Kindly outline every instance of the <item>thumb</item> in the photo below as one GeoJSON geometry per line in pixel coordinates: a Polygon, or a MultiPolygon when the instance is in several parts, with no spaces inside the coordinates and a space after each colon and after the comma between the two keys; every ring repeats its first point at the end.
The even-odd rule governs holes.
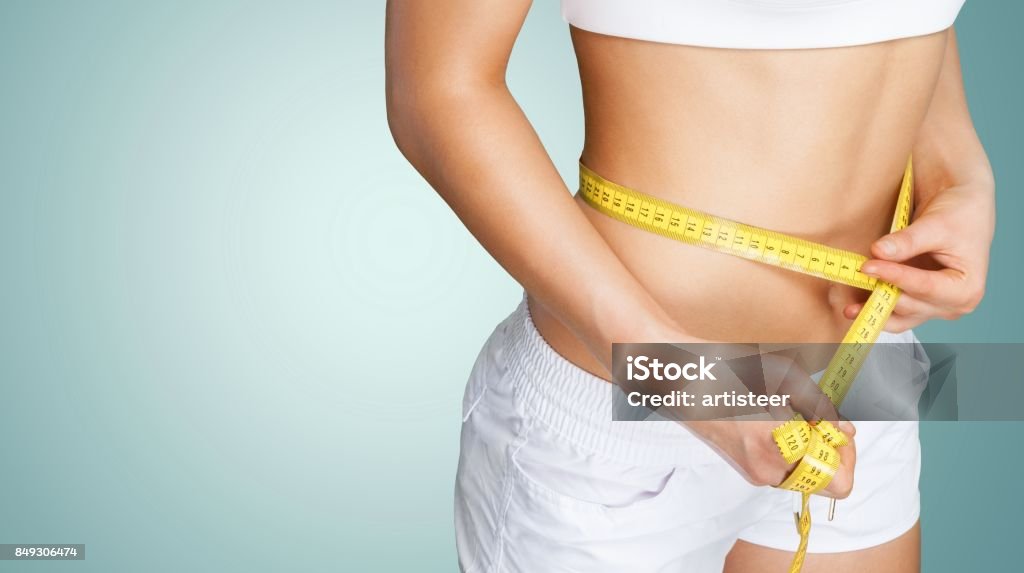
{"type": "Polygon", "coordinates": [[[922,254],[939,250],[944,246],[945,234],[937,217],[923,217],[916,220],[904,229],[884,236],[876,241],[871,248],[872,254],[880,259],[897,262],[901,262],[922,254]]]}

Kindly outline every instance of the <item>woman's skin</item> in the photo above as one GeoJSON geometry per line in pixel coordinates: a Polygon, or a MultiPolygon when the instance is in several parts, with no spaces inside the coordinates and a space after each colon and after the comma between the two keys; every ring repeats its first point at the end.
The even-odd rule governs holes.
{"type": "MultiPolygon", "coordinates": [[[[905,289],[887,330],[902,331],[931,318],[955,318],[972,310],[981,299],[994,223],[994,178],[967,111],[953,31],[871,45],[817,50],[722,50],[638,41],[571,29],[583,87],[587,134],[581,160],[605,178],[685,206],[875,256],[862,269],[905,289]],[[897,246],[891,253],[882,249],[906,159],[913,152],[917,179],[915,220],[907,229],[888,238],[897,246]]],[[[541,334],[560,354],[592,373],[608,378],[612,342],[721,341],[772,342],[838,341],[866,294],[813,278],[677,243],[607,218],[573,198],[505,83],[507,59],[532,1],[528,0],[389,0],[387,16],[387,94],[389,123],[399,148],[492,255],[529,293],[530,310],[541,334]]],[[[790,472],[770,438],[771,422],[709,422],[688,425],[719,449],[748,480],[759,485],[777,485],[790,472]]],[[[918,567],[920,534],[916,528],[890,543],[856,552],[808,555],[804,571],[904,571],[918,567]]],[[[785,568],[792,554],[739,542],[726,562],[729,573],[785,568]]],[[[843,465],[824,495],[846,497],[853,485],[854,443],[840,450],[843,465]]]]}

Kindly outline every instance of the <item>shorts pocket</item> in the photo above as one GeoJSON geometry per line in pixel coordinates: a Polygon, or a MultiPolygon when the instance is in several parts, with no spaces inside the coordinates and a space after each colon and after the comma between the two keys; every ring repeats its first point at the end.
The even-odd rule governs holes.
{"type": "Polygon", "coordinates": [[[532,500],[552,506],[580,511],[607,514],[620,514],[643,511],[663,505],[661,501],[668,497],[677,486],[685,469],[671,466],[639,466],[608,458],[596,452],[589,451],[574,445],[541,423],[531,428],[525,442],[511,454],[509,467],[516,488],[521,488],[532,500]]]}

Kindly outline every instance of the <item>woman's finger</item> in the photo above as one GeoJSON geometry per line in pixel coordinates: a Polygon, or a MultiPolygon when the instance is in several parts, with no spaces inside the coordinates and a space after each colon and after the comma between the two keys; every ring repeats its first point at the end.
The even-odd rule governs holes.
{"type": "MultiPolygon", "coordinates": [[[[942,310],[929,303],[907,294],[902,294],[898,299],[895,307],[893,311],[893,316],[923,316],[938,317],[942,316],[942,310]]],[[[863,307],[862,303],[857,303],[846,306],[843,312],[844,317],[851,320],[856,318],[863,307]]]]}
{"type": "Polygon", "coordinates": [[[853,488],[854,480],[854,469],[856,462],[856,448],[854,438],[850,436],[850,444],[837,448],[840,458],[840,466],[829,485],[820,492],[820,495],[842,499],[848,497],[853,488]]]}
{"type": "Polygon", "coordinates": [[[884,331],[898,334],[919,326],[928,320],[927,316],[914,315],[910,316],[893,316],[885,323],[884,331]]]}
{"type": "MultiPolygon", "coordinates": [[[[922,324],[931,318],[943,316],[943,313],[933,309],[932,311],[924,313],[913,313],[899,314],[895,313],[889,317],[883,331],[894,333],[900,333],[918,326],[922,324]]],[[[847,319],[854,319],[858,314],[862,305],[852,305],[843,311],[847,319]]]]}
{"type": "Polygon", "coordinates": [[[950,239],[948,230],[949,226],[939,214],[924,214],[904,229],[879,238],[871,247],[871,252],[881,259],[890,261],[901,262],[922,254],[944,250],[948,245],[950,239]]]}
{"type": "Polygon", "coordinates": [[[927,301],[936,306],[956,306],[966,291],[964,274],[949,268],[935,271],[924,270],[906,265],[880,260],[868,260],[862,267],[861,272],[897,286],[910,295],[927,301]]]}

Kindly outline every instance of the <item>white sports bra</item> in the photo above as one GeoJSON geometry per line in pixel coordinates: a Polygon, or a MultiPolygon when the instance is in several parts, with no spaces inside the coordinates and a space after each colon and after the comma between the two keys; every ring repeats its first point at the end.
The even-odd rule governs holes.
{"type": "Polygon", "coordinates": [[[576,27],[603,34],[658,42],[724,48],[771,49],[821,48],[865,44],[938,32],[952,25],[965,0],[560,0],[563,20],[576,27]]]}

